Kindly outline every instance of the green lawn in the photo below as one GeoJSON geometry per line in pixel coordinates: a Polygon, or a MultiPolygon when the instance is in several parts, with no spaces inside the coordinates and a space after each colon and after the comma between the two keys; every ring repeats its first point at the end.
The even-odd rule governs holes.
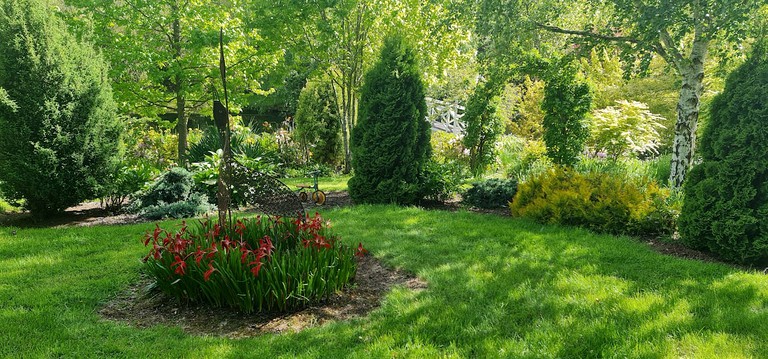
{"type": "MultiPolygon", "coordinates": [[[[347,191],[347,183],[351,176],[349,175],[341,175],[343,176],[327,177],[318,177],[318,185],[319,189],[325,192],[336,191],[347,191]]],[[[303,178],[286,178],[281,180],[292,189],[296,189],[299,184],[313,185],[313,178],[309,177],[305,177],[303,178]]]]}
{"type": "Polygon", "coordinates": [[[391,265],[413,271],[429,283],[428,289],[417,292],[402,288],[394,289],[370,317],[313,328],[298,334],[270,335],[238,340],[191,336],[172,326],[140,329],[101,320],[96,312],[102,304],[139,277],[140,257],[146,252],[138,239],[151,225],[58,229],[21,229],[12,237],[10,228],[0,227],[0,357],[201,357],[302,357],[325,358],[356,357],[548,357],[569,358],[608,357],[768,357],[768,282],[763,274],[746,272],[723,265],[704,263],[659,255],[633,240],[487,215],[377,206],[357,206],[323,212],[333,220],[335,231],[354,244],[361,240],[374,255],[391,265]]]}

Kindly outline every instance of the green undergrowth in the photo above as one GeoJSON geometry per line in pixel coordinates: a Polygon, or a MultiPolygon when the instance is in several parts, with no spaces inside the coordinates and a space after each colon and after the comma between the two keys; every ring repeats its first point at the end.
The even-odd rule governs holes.
{"type": "MultiPolygon", "coordinates": [[[[428,288],[418,291],[397,287],[387,294],[381,307],[366,317],[312,328],[296,334],[267,335],[239,340],[186,334],[180,328],[163,326],[142,329],[101,319],[97,313],[101,305],[139,278],[140,258],[146,254],[140,238],[153,224],[53,229],[25,229],[0,227],[0,357],[143,357],[228,358],[251,357],[290,358],[468,357],[577,358],[602,357],[662,358],[675,357],[765,357],[768,353],[768,286],[765,275],[722,265],[664,256],[629,238],[593,234],[584,230],[543,225],[504,217],[463,212],[454,213],[388,206],[360,206],[324,211],[323,216],[332,220],[336,234],[355,243],[362,242],[371,253],[388,265],[414,272],[428,282],[428,288]]],[[[167,228],[180,225],[177,221],[160,223],[167,228]]]]}

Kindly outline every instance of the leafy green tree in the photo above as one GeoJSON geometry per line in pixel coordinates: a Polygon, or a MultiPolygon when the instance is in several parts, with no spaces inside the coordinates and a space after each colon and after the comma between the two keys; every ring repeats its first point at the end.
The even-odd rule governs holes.
{"type": "Polygon", "coordinates": [[[749,34],[750,19],[763,2],[756,0],[706,0],[684,1],[622,0],[607,2],[599,0],[561,1],[526,0],[522,1],[502,0],[483,0],[480,8],[488,10],[479,13],[479,22],[486,23],[494,30],[486,32],[496,39],[496,43],[521,43],[521,38],[527,41],[540,37],[542,32],[570,36],[578,43],[578,49],[588,49],[596,45],[615,44],[621,48],[626,65],[637,65],[642,72],[650,62],[652,53],[660,56],[675,69],[681,82],[678,100],[670,182],[675,187],[681,187],[693,159],[701,99],[704,89],[705,61],[712,44],[719,42],[734,44],[742,44],[749,34]]]}
{"type": "Polygon", "coordinates": [[[499,112],[505,123],[505,134],[511,134],[521,138],[532,140],[541,140],[543,135],[543,124],[544,113],[541,107],[544,95],[544,81],[535,80],[528,76],[524,76],[521,82],[507,84],[502,95],[499,107],[499,112]]]}
{"type": "Polygon", "coordinates": [[[169,0],[129,0],[116,2],[111,0],[66,0],[75,16],[70,17],[78,29],[94,29],[84,36],[93,38],[111,64],[111,75],[120,109],[123,113],[152,117],[168,113],[175,114],[178,139],[178,153],[180,166],[185,162],[188,138],[188,120],[191,113],[210,114],[212,101],[216,96],[223,97],[219,76],[218,42],[220,28],[225,30],[225,53],[228,66],[228,76],[231,111],[239,111],[238,104],[245,102],[245,97],[252,93],[263,93],[259,81],[265,70],[271,68],[279,58],[281,50],[262,45],[258,32],[248,29],[243,23],[247,9],[243,6],[222,6],[221,2],[212,0],[195,1],[169,0]]]}
{"type": "Polygon", "coordinates": [[[103,59],[90,45],[78,41],[66,31],[66,27],[44,2],[35,0],[6,0],[0,6],[0,78],[0,84],[16,102],[17,109],[0,105],[0,181],[5,195],[26,200],[26,205],[36,216],[63,210],[86,199],[95,197],[115,166],[118,153],[120,129],[116,117],[116,108],[107,76],[107,67],[103,59]]]}
{"type": "Polygon", "coordinates": [[[497,110],[503,88],[497,81],[490,81],[478,85],[469,100],[462,120],[466,125],[466,133],[463,139],[464,146],[469,150],[470,171],[476,176],[480,176],[488,165],[494,160],[495,143],[498,137],[503,131],[503,121],[497,110]]]}
{"type": "Polygon", "coordinates": [[[592,97],[589,86],[585,83],[577,81],[572,73],[565,71],[552,76],[545,86],[545,93],[542,108],[545,113],[543,124],[544,130],[543,138],[547,148],[547,155],[554,163],[566,166],[571,166],[575,165],[584,148],[585,142],[589,135],[589,130],[585,122],[585,117],[590,113],[592,97]]]}
{"type": "Polygon", "coordinates": [[[424,96],[424,88],[416,58],[415,50],[400,36],[395,35],[386,38],[379,61],[366,75],[364,85],[361,92],[360,119],[352,134],[353,163],[356,174],[348,181],[350,195],[357,203],[392,203],[411,204],[417,201],[421,192],[420,176],[430,156],[430,125],[426,118],[427,111],[424,96]]]}
{"type": "Polygon", "coordinates": [[[295,137],[312,151],[312,159],[316,162],[334,166],[339,162],[341,143],[340,128],[341,120],[333,88],[327,81],[309,82],[301,93],[295,118],[296,128],[295,137]]]}
{"type": "Polygon", "coordinates": [[[768,99],[764,96],[768,88],[768,54],[764,45],[757,49],[747,62],[729,76],[724,91],[714,99],[711,108],[711,119],[702,137],[700,149],[703,161],[692,169],[684,189],[685,193],[684,202],[679,220],[679,229],[683,243],[694,248],[712,251],[725,259],[741,263],[765,265],[768,261],[768,132],[764,131],[768,123],[768,99]]]}

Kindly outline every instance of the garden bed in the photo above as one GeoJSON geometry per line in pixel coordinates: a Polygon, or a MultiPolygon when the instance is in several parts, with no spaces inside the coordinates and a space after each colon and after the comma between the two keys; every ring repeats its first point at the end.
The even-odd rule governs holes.
{"type": "Polygon", "coordinates": [[[157,291],[147,292],[146,288],[153,282],[145,277],[125,290],[98,311],[107,320],[123,322],[136,327],[144,328],[156,325],[177,326],[182,328],[190,334],[223,336],[233,338],[247,337],[267,333],[298,332],[306,328],[322,325],[330,321],[345,320],[366,315],[371,311],[379,307],[382,298],[394,285],[416,290],[426,288],[426,282],[406,272],[386,267],[370,255],[358,259],[358,269],[352,286],[326,300],[309,307],[287,313],[257,313],[246,315],[230,309],[222,308],[213,308],[207,305],[181,303],[157,291]]]}

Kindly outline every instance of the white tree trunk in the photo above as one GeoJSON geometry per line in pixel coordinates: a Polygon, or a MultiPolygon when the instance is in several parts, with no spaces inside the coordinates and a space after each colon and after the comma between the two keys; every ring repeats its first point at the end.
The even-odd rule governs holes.
{"type": "Polygon", "coordinates": [[[687,171],[691,167],[694,155],[701,96],[703,92],[704,66],[709,40],[695,39],[691,49],[690,58],[678,66],[682,76],[682,85],[677,106],[677,117],[671,164],[671,172],[669,181],[672,188],[680,188],[684,182],[687,171]]]}

